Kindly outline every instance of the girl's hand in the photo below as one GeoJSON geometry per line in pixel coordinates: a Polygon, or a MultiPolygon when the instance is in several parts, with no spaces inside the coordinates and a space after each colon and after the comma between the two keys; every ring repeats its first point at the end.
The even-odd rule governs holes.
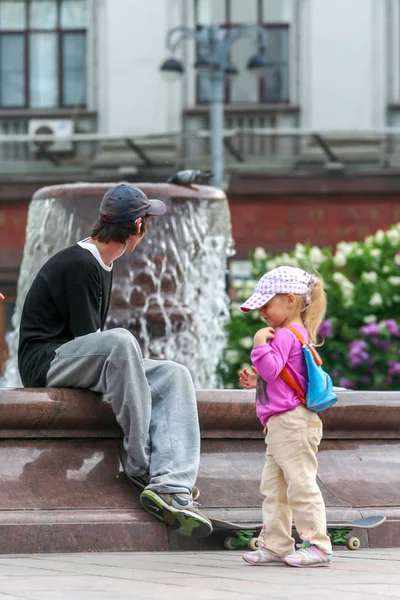
{"type": "Polygon", "coordinates": [[[257,379],[258,373],[257,369],[253,366],[251,366],[252,373],[246,369],[243,369],[239,374],[239,380],[241,384],[246,388],[244,389],[251,389],[256,388],[257,379]]]}
{"type": "Polygon", "coordinates": [[[5,299],[4,295],[1,293],[0,294],[0,299],[3,300],[5,299]]]}
{"type": "Polygon", "coordinates": [[[265,327],[256,332],[253,339],[253,345],[256,346],[266,344],[269,340],[274,339],[275,335],[275,330],[271,327],[265,327]]]}

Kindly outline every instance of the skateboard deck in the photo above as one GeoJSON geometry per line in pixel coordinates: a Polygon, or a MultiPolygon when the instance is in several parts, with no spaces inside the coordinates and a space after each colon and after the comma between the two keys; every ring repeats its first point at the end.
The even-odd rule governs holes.
{"type": "MultiPolygon", "coordinates": [[[[361,545],[359,537],[348,535],[355,529],[370,529],[381,525],[387,518],[383,516],[375,515],[369,517],[365,517],[346,522],[329,522],[327,525],[328,534],[330,535],[333,545],[345,545],[351,550],[357,550],[361,545]]],[[[224,544],[225,548],[230,549],[248,547],[253,550],[257,548],[257,538],[262,527],[262,523],[239,523],[216,519],[211,519],[214,531],[228,531],[234,535],[224,538],[224,544]]]]}
{"type": "Polygon", "coordinates": [[[215,530],[235,531],[240,530],[254,530],[261,529],[263,524],[261,523],[240,523],[232,522],[224,520],[216,519],[210,519],[212,523],[215,530]]]}
{"type": "Polygon", "coordinates": [[[327,528],[333,545],[346,545],[351,550],[357,550],[361,544],[359,538],[353,535],[350,535],[353,529],[370,529],[378,526],[385,522],[386,517],[377,515],[361,518],[347,522],[328,523],[327,528]]]}
{"type": "Polygon", "coordinates": [[[328,528],[336,528],[340,527],[349,528],[355,528],[368,529],[376,527],[385,522],[386,518],[387,517],[375,515],[368,517],[363,517],[355,520],[349,521],[345,521],[332,523],[328,523],[328,528]]]}

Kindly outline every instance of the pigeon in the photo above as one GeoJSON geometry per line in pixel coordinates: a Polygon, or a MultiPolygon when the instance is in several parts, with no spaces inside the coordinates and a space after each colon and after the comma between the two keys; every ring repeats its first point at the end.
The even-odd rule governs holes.
{"type": "Polygon", "coordinates": [[[179,171],[167,179],[167,183],[172,183],[185,186],[189,186],[192,184],[198,184],[203,183],[211,178],[213,173],[209,170],[205,171],[190,169],[179,171]]]}

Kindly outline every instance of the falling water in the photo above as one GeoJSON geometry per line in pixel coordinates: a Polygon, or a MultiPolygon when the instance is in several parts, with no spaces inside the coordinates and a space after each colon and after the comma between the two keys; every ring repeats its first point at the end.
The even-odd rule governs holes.
{"type": "MultiPolygon", "coordinates": [[[[136,336],[146,357],[172,359],[189,367],[197,389],[220,387],[217,368],[225,342],[225,325],[229,317],[225,278],[228,256],[232,254],[231,226],[228,202],[221,191],[206,186],[196,186],[196,190],[167,185],[138,184],[148,196],[161,198],[167,204],[168,212],[164,217],[150,219],[147,235],[133,253],[117,259],[114,266],[114,282],[107,328],[126,327],[136,336]]],[[[8,337],[11,357],[5,368],[5,385],[14,387],[21,385],[17,367],[18,326],[26,293],[41,266],[56,252],[90,235],[91,226],[97,217],[100,200],[109,185],[77,184],[43,189],[36,193],[29,207],[26,241],[18,285],[17,303],[13,319],[13,330],[8,337]]]]}

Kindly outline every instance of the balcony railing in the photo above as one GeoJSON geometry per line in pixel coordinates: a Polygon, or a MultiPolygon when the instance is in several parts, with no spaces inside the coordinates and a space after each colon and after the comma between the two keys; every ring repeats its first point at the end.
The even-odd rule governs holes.
{"type": "MultiPolygon", "coordinates": [[[[0,173],[27,172],[51,168],[68,169],[100,173],[133,174],[140,171],[172,170],[178,168],[210,168],[209,147],[210,130],[205,128],[198,128],[182,132],[140,137],[107,135],[99,133],[74,133],[67,137],[58,138],[52,135],[32,135],[13,131],[12,120],[7,129],[0,127],[0,173]],[[69,148],[68,152],[63,152],[63,145],[69,148]]],[[[321,134],[312,131],[295,128],[265,128],[261,119],[237,121],[231,118],[231,128],[224,129],[225,163],[227,171],[311,170],[320,169],[339,171],[347,167],[357,169],[370,168],[391,169],[400,167],[400,128],[349,132],[325,132],[321,134]]]]}

